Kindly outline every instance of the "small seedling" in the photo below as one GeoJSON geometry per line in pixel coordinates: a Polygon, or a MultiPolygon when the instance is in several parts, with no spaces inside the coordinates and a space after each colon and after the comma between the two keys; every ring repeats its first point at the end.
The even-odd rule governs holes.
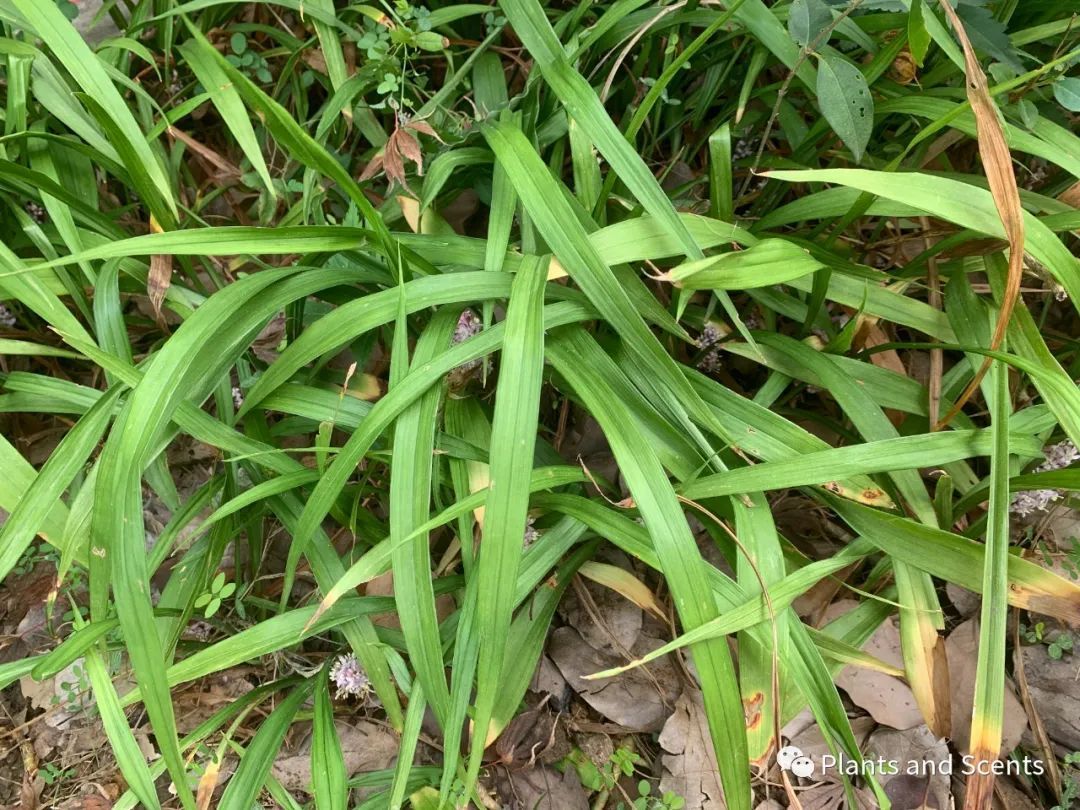
{"type": "Polygon", "coordinates": [[[75,769],[63,769],[51,762],[45,762],[39,769],[38,774],[47,785],[53,785],[75,776],[75,769]]]}
{"type": "Polygon", "coordinates": [[[223,601],[231,596],[236,591],[236,584],[232,582],[225,582],[225,572],[219,572],[212,582],[210,588],[199,596],[194,603],[195,609],[204,609],[204,617],[208,619],[215,615],[220,608],[223,601]]]}

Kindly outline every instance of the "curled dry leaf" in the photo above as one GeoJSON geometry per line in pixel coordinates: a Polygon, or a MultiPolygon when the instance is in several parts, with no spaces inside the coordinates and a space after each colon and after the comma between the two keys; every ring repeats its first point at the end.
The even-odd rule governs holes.
{"type": "MultiPolygon", "coordinates": [[[[157,320],[161,322],[161,307],[170,286],[173,266],[172,255],[160,254],[151,255],[147,286],[147,292],[157,320]]],[[[153,216],[151,216],[149,222],[151,233],[162,233],[162,229],[153,216]]]]}
{"type": "Polygon", "coordinates": [[[413,194],[405,178],[405,161],[411,161],[416,165],[418,174],[423,175],[423,156],[419,141],[413,133],[418,132],[442,141],[434,129],[423,120],[410,120],[395,129],[384,146],[381,153],[366,166],[359,179],[363,181],[370,179],[382,170],[390,181],[395,182],[413,194]]]}
{"type": "Polygon", "coordinates": [[[214,792],[217,786],[220,769],[220,764],[216,758],[208,762],[197,786],[196,801],[197,810],[207,810],[210,808],[214,792]]]}

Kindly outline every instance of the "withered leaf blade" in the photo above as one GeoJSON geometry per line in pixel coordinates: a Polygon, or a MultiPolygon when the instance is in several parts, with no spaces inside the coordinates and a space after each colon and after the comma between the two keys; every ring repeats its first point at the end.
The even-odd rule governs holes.
{"type": "MultiPolygon", "coordinates": [[[[1007,237],[1010,249],[1007,283],[990,347],[996,351],[1003,341],[1012,313],[1019,299],[1024,259],[1025,228],[1019,192],[1009,149],[996,105],[990,95],[986,79],[961,21],[947,0],[941,0],[941,4],[964,51],[967,96],[976,120],[978,146],[988,184],[1007,237]]],[[[977,373],[951,409],[935,428],[940,429],[954,417],[978,388],[993,359],[987,356],[977,373]]]]}
{"type": "Polygon", "coordinates": [[[173,267],[173,260],[171,255],[163,254],[153,254],[150,260],[150,269],[147,284],[147,291],[156,317],[160,319],[162,304],[170,286],[173,267]]]}

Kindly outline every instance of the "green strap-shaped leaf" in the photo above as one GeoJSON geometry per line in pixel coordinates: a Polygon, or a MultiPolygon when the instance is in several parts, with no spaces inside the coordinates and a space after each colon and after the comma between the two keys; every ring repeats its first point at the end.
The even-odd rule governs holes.
{"type": "Polygon", "coordinates": [[[479,769],[497,696],[502,688],[501,680],[514,603],[514,588],[524,546],[533,458],[539,419],[544,353],[544,319],[543,302],[547,262],[534,257],[525,260],[515,277],[510,296],[490,444],[499,451],[492,454],[489,465],[491,483],[486,500],[484,528],[474,574],[478,579],[477,636],[479,640],[476,705],[466,788],[471,788],[479,769]]]}
{"type": "MultiPolygon", "coordinates": [[[[450,702],[432,582],[432,566],[429,537],[426,531],[416,531],[428,518],[430,509],[436,424],[442,393],[442,386],[431,386],[397,417],[394,428],[389,499],[390,543],[395,596],[401,626],[412,666],[439,723],[445,724],[450,702]]],[[[418,343],[411,363],[420,367],[436,358],[450,341],[459,314],[456,308],[446,307],[439,310],[428,324],[418,343]]],[[[407,342],[403,342],[400,356],[396,350],[392,362],[408,370],[407,342]]],[[[407,332],[407,324],[401,319],[394,329],[404,336],[407,332]]],[[[391,392],[398,383],[391,382],[391,392]]]]}
{"type": "MultiPolygon", "coordinates": [[[[989,191],[954,179],[913,172],[880,172],[858,169],[827,169],[817,170],[771,171],[768,176],[792,182],[820,182],[841,184],[912,206],[922,212],[989,235],[1004,238],[1003,226],[989,191]]],[[[1041,262],[1065,289],[1076,306],[1080,306],[1080,263],[1046,225],[1030,214],[1024,212],[1028,252],[1041,262]]]]}
{"type": "Polygon", "coordinates": [[[308,681],[295,688],[260,725],[258,731],[247,748],[236,771],[230,779],[217,806],[221,810],[250,810],[266,782],[275,759],[279,754],[283,740],[299,709],[311,692],[312,682],[308,681]]]}
{"type": "Polygon", "coordinates": [[[138,166],[125,160],[128,170],[145,172],[153,186],[153,196],[147,203],[158,203],[169,218],[159,224],[168,229],[174,224],[177,214],[172,190],[161,166],[124,100],[110,78],[101,61],[54,3],[49,0],[13,0],[14,5],[33,27],[83,90],[98,106],[114,125],[131,160],[138,162],[138,166]]]}
{"type": "MultiPolygon", "coordinates": [[[[214,54],[206,52],[212,47],[202,38],[194,38],[179,46],[179,51],[199,81],[209,93],[213,103],[241,149],[260,178],[267,192],[273,197],[276,193],[266,163],[247,112],[239,95],[226,75],[220,68],[214,54]]],[[[320,36],[324,30],[320,26],[320,36]]]]}
{"type": "Polygon", "coordinates": [[[348,797],[347,774],[341,746],[334,721],[334,711],[328,678],[329,666],[323,668],[316,683],[311,752],[312,789],[317,810],[346,810],[348,797]]]}
{"type": "MultiPolygon", "coordinates": [[[[570,329],[549,340],[548,357],[566,379],[602,428],[654,546],[684,628],[689,631],[718,616],[705,571],[707,567],[698,550],[671,484],[648,442],[644,441],[623,409],[616,393],[607,386],[603,378],[578,362],[584,351],[578,344],[592,340],[580,330],[570,329]]],[[[692,651],[700,678],[711,735],[720,770],[726,804],[737,810],[749,810],[751,797],[747,746],[742,701],[729,649],[725,640],[710,640],[695,646],[692,651]]]]}

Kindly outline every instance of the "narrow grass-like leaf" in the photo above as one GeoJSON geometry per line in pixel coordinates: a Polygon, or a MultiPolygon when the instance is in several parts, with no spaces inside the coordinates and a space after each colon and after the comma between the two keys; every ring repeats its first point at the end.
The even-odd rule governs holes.
{"type": "Polygon", "coordinates": [[[746,289],[786,283],[814,272],[823,266],[805,251],[791,243],[780,239],[768,239],[759,242],[746,250],[724,253],[716,256],[682,264],[667,272],[663,278],[682,288],[691,290],[714,289],[746,289]]]}
{"type": "MultiPolygon", "coordinates": [[[[211,47],[204,39],[194,38],[178,47],[189,67],[209,93],[213,103],[241,149],[254,168],[268,193],[272,195],[277,195],[253,128],[239,95],[219,66],[213,54],[206,50],[211,47]]],[[[321,39],[324,30],[321,23],[317,22],[321,39]]]]}
{"type": "MultiPolygon", "coordinates": [[[[548,356],[589,408],[603,429],[654,544],[671,589],[680,618],[685,628],[691,630],[715,617],[715,604],[710,597],[703,563],[673,490],[658,460],[647,444],[640,442],[629,420],[619,407],[617,396],[596,377],[585,373],[575,360],[582,352],[574,344],[589,339],[578,330],[572,330],[549,342],[548,356]]],[[[731,808],[750,808],[750,795],[747,740],[744,727],[742,703],[729,651],[724,641],[712,640],[695,646],[693,652],[700,678],[714,749],[720,769],[726,801],[731,808]]]]}
{"type": "MultiPolygon", "coordinates": [[[[824,169],[826,170],[770,171],[769,176],[793,182],[830,182],[848,186],[910,205],[927,214],[1004,239],[1005,231],[989,191],[951,179],[927,174],[906,172],[902,173],[877,172],[859,169],[824,169]]],[[[1077,260],[1047,226],[1028,213],[1024,212],[1027,249],[1055,278],[1066,290],[1073,301],[1080,301],[1080,273],[1077,260]]]]}
{"type": "Polygon", "coordinates": [[[546,263],[536,257],[525,260],[515,277],[510,297],[492,430],[491,446],[500,450],[489,460],[490,485],[485,506],[485,522],[475,574],[478,579],[477,637],[479,641],[475,714],[466,783],[468,793],[478,774],[496,700],[502,686],[500,681],[507,650],[507,639],[513,611],[513,590],[522,555],[529,500],[529,482],[532,472],[536,429],[538,424],[544,355],[544,328],[543,293],[546,282],[546,263]]]}
{"type": "Polygon", "coordinates": [[[299,708],[309,696],[313,684],[309,681],[296,687],[263,722],[245,752],[236,771],[229,781],[217,805],[220,810],[250,810],[270,774],[270,770],[278,754],[285,736],[299,708]]]}
{"type": "MultiPolygon", "coordinates": [[[[438,619],[432,585],[432,565],[428,533],[414,531],[428,519],[431,495],[436,419],[442,397],[442,386],[431,386],[396,419],[391,467],[395,471],[390,484],[390,542],[395,597],[402,629],[417,681],[428,696],[433,711],[440,724],[445,723],[450,700],[446,681],[438,619]]],[[[458,319],[458,311],[453,308],[443,308],[433,318],[418,343],[412,363],[418,366],[429,362],[438,356],[449,342],[458,319]]],[[[395,345],[394,364],[400,364],[402,379],[408,367],[407,343],[395,345]]],[[[394,330],[404,337],[405,323],[401,318],[394,330]]],[[[401,382],[391,382],[391,391],[401,382]]]]}
{"type": "MultiPolygon", "coordinates": [[[[991,410],[994,450],[991,462],[991,487],[981,592],[983,597],[969,750],[976,763],[995,763],[1001,754],[1005,680],[1005,666],[1008,612],[1010,527],[1009,522],[1009,395],[1007,366],[996,360],[991,370],[991,410]]],[[[964,810],[983,810],[992,806],[994,771],[984,764],[968,780],[964,810]]]]}
{"type": "Polygon", "coordinates": [[[426,706],[423,689],[417,682],[411,690],[408,707],[397,757],[388,805],[389,810],[400,810],[408,787],[408,777],[411,771],[426,706]]]}
{"type": "MultiPolygon", "coordinates": [[[[18,562],[26,548],[41,529],[60,498],[97,446],[111,418],[122,388],[117,386],[99,400],[64,437],[41,470],[18,500],[0,531],[0,578],[4,578],[18,562]]],[[[53,542],[59,546],[59,535],[53,537],[53,542]]]]}
{"type": "MultiPolygon", "coordinates": [[[[139,169],[146,172],[153,185],[155,199],[159,201],[171,216],[161,224],[167,228],[177,216],[173,193],[161,166],[119,92],[114,85],[101,62],[56,5],[42,0],[13,0],[14,6],[33,26],[61,63],[65,65],[75,80],[113,123],[134,160],[139,161],[139,169]]],[[[129,165],[129,170],[136,168],[129,165]]]]}
{"type": "Polygon", "coordinates": [[[312,789],[317,810],[345,810],[348,802],[347,773],[341,745],[334,721],[334,710],[330,692],[328,667],[324,667],[314,687],[315,697],[311,752],[312,789]]]}

